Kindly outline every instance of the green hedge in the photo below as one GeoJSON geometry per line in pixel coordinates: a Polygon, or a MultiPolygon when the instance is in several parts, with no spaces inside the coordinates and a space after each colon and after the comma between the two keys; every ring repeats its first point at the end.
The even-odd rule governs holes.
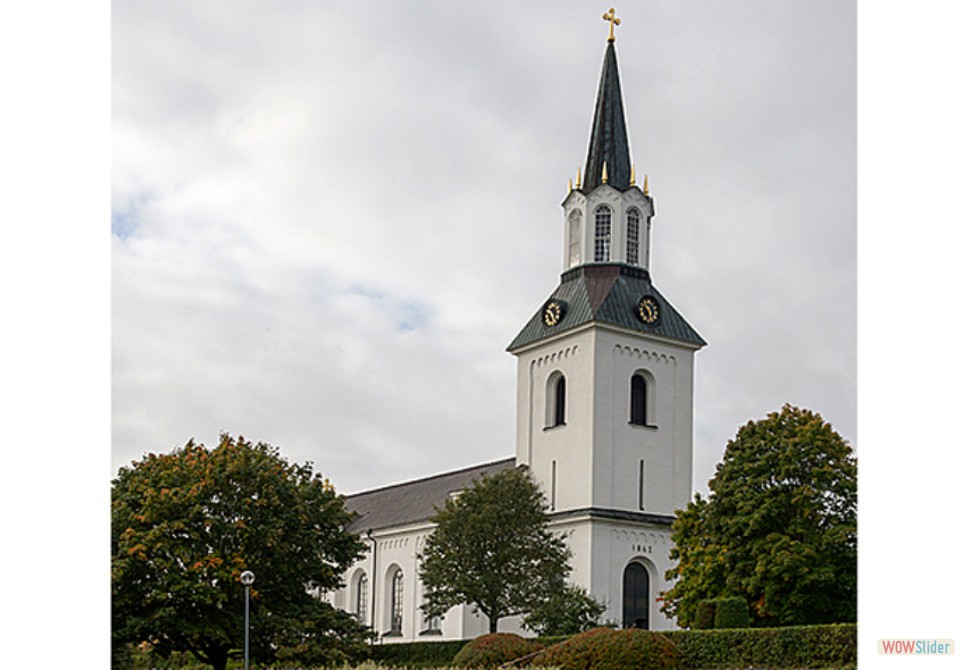
{"type": "Polygon", "coordinates": [[[452,664],[460,668],[493,668],[531,655],[543,649],[543,645],[535,640],[526,639],[518,635],[507,633],[493,633],[476,638],[464,646],[453,659],[452,664]]]}
{"type": "Polygon", "coordinates": [[[834,625],[802,626],[754,629],[750,628],[691,631],[674,631],[663,633],[673,641],[677,649],[681,667],[685,670],[717,670],[742,667],[775,668],[827,668],[855,666],[857,659],[856,624],[832,624],[834,625]]]}
{"type": "MultiPolygon", "coordinates": [[[[671,640],[675,647],[679,670],[724,670],[745,667],[751,667],[780,670],[795,668],[846,668],[855,666],[857,657],[856,642],[857,629],[855,624],[828,625],[775,628],[750,628],[654,632],[671,640]]],[[[420,668],[447,667],[468,640],[454,640],[375,645],[371,648],[373,660],[386,666],[420,668]]],[[[571,638],[538,638],[539,642],[548,646],[571,638]]],[[[641,664],[635,670],[643,670],[641,664]]]]}
{"type": "Polygon", "coordinates": [[[636,629],[621,630],[606,628],[596,628],[577,635],[562,643],[547,647],[531,661],[538,666],[554,666],[564,670],[644,670],[679,670],[677,651],[671,640],[657,633],[636,629]]]}
{"type": "Polygon", "coordinates": [[[716,607],[713,627],[716,629],[735,628],[747,628],[750,624],[747,601],[741,597],[724,597],[716,600],[716,607]]]}
{"type": "Polygon", "coordinates": [[[408,667],[413,668],[450,666],[454,657],[471,640],[436,640],[404,643],[376,644],[370,647],[370,658],[380,664],[391,667],[408,667]]]}
{"type": "Polygon", "coordinates": [[[738,596],[733,597],[722,597],[702,600],[698,603],[691,626],[691,630],[699,630],[733,628],[744,628],[749,626],[751,622],[746,600],[738,596]]]}

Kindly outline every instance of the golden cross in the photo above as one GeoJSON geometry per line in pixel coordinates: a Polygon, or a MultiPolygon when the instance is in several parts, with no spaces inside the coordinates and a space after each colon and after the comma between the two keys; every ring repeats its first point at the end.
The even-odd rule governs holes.
{"type": "Polygon", "coordinates": [[[615,42],[614,25],[620,26],[621,20],[615,16],[615,8],[610,8],[609,12],[604,14],[602,17],[603,19],[608,21],[610,25],[610,33],[608,38],[608,42],[615,42]]]}

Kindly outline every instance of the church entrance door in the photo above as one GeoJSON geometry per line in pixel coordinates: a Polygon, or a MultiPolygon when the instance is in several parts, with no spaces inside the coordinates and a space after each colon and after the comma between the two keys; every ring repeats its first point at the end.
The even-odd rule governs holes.
{"type": "Polygon", "coordinates": [[[648,629],[648,606],[649,576],[644,566],[635,562],[630,564],[624,569],[623,584],[623,628],[632,628],[648,629]]]}

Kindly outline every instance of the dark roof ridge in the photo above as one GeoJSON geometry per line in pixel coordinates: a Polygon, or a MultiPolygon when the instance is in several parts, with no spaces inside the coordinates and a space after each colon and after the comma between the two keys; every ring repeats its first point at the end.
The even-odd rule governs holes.
{"type": "Polygon", "coordinates": [[[451,470],[427,476],[387,485],[373,489],[369,489],[351,494],[346,494],[343,496],[345,500],[349,500],[361,496],[388,490],[400,487],[412,485],[428,481],[471,471],[482,468],[490,467],[509,462],[513,462],[517,459],[513,456],[510,457],[453,470],[451,470]]]}

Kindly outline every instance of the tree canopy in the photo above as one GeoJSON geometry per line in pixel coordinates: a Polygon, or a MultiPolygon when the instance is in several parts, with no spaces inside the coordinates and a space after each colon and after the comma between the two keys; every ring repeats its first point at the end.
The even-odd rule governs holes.
{"type": "Polygon", "coordinates": [[[578,634],[603,625],[601,618],[606,610],[606,605],[592,596],[583,588],[575,584],[566,584],[564,590],[534,607],[524,618],[524,626],[540,636],[565,636],[578,634]]]}
{"type": "Polygon", "coordinates": [[[470,603],[488,619],[490,632],[496,632],[499,618],[525,613],[564,590],[570,552],[562,539],[547,528],[546,504],[542,492],[527,471],[516,468],[480,478],[455,498],[447,501],[434,518],[436,528],[425,543],[421,560],[420,575],[426,589],[425,613],[431,616],[442,615],[454,605],[470,603]]]}
{"type": "Polygon", "coordinates": [[[231,650],[241,650],[243,635],[244,589],[238,579],[243,571],[251,570],[257,577],[251,588],[251,655],[256,661],[297,660],[313,665],[341,659],[365,638],[365,631],[348,615],[338,611],[309,592],[316,589],[330,590],[340,586],[340,575],[363,552],[362,542],[344,530],[351,519],[335,489],[308,465],[289,464],[274,446],[223,436],[214,450],[192,441],[166,455],[150,454],[119,471],[112,488],[112,632],[116,642],[148,642],[163,656],[173,651],[187,651],[219,670],[225,667],[231,650]]]}
{"type": "Polygon", "coordinates": [[[674,548],[670,555],[678,564],[666,574],[677,582],[664,595],[663,611],[676,615],[680,626],[690,626],[700,600],[725,596],[744,596],[755,626],[771,626],[855,621],[856,615],[856,557],[857,465],[850,446],[818,413],[786,405],[780,411],[744,425],[726,447],[724,457],[709,483],[710,495],[706,500],[699,495],[683,510],[678,510],[673,527],[674,548]]]}

